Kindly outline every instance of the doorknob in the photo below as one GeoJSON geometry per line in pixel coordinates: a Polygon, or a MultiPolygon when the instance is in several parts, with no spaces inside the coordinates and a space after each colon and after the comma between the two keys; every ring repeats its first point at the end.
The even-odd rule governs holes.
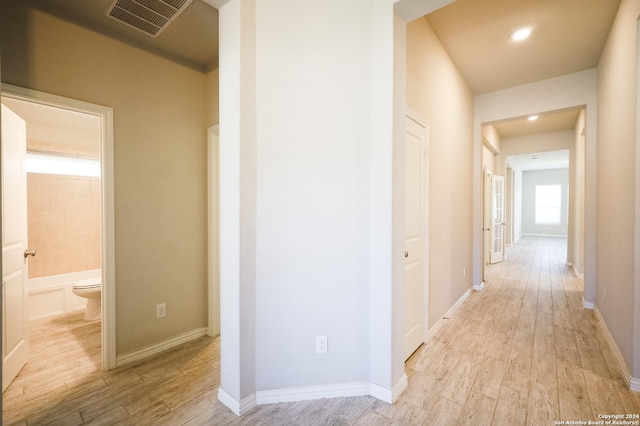
{"type": "Polygon", "coordinates": [[[32,257],[36,256],[36,251],[34,250],[28,251],[30,250],[25,250],[23,256],[24,254],[24,258],[26,258],[30,256],[32,257]]]}
{"type": "Polygon", "coordinates": [[[404,256],[406,258],[408,258],[409,254],[409,252],[407,251],[405,251],[404,256]]]}

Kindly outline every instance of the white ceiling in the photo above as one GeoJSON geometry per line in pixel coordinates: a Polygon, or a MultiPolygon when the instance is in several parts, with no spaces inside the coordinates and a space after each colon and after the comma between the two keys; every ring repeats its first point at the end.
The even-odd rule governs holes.
{"type": "Polygon", "coordinates": [[[27,137],[42,142],[53,142],[76,147],[82,151],[99,152],[99,146],[100,118],[96,116],[64,109],[14,99],[3,96],[1,102],[26,121],[27,129],[27,137]]]}
{"type": "Polygon", "coordinates": [[[525,171],[528,170],[541,170],[550,169],[569,168],[569,150],[560,150],[558,151],[542,152],[511,156],[507,157],[506,161],[508,165],[514,169],[525,171]]]}

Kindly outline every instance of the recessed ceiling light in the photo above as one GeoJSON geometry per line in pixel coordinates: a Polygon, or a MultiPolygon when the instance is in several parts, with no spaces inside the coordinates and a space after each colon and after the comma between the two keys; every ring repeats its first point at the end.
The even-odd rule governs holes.
{"type": "Polygon", "coordinates": [[[526,27],[518,29],[511,34],[510,38],[515,41],[521,41],[527,39],[531,34],[533,29],[530,27],[526,27]]]}
{"type": "Polygon", "coordinates": [[[532,115],[528,117],[528,121],[535,121],[540,117],[537,115],[532,115]]]}

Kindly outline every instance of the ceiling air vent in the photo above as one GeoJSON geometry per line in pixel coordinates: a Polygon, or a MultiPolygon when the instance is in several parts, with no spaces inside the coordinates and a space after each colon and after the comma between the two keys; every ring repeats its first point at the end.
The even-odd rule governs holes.
{"type": "Polygon", "coordinates": [[[136,29],[154,37],[158,36],[176,17],[180,15],[193,0],[115,0],[107,11],[106,15],[136,29]]]}

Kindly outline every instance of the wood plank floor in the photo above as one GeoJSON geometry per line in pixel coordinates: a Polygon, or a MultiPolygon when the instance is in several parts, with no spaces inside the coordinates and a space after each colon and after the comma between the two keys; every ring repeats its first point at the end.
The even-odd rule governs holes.
{"type": "Polygon", "coordinates": [[[618,366],[592,311],[581,308],[582,284],[564,264],[566,247],[565,239],[528,237],[507,251],[508,260],[490,267],[485,290],[472,293],[452,318],[447,320],[439,333],[413,355],[405,365],[410,386],[393,406],[369,397],[339,398],[261,406],[239,419],[216,400],[219,377],[219,339],[205,337],[145,361],[108,372],[100,371],[99,323],[84,323],[80,313],[33,322],[31,359],[3,396],[3,424],[36,425],[183,425],[554,425],[556,420],[598,420],[598,414],[640,414],[640,395],[627,389],[618,366]]]}

